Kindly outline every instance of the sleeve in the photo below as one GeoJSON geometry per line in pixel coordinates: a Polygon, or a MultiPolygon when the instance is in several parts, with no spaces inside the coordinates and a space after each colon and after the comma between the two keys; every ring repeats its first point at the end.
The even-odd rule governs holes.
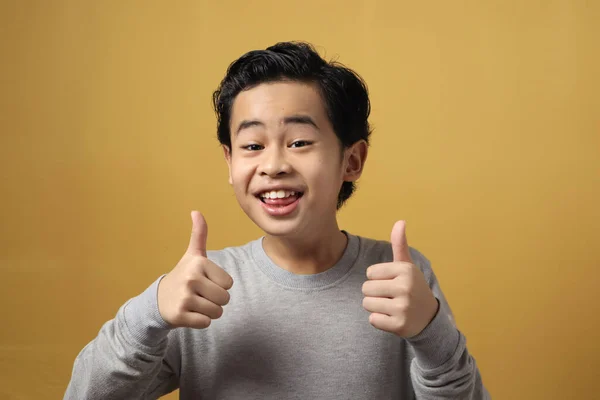
{"type": "Polygon", "coordinates": [[[155,399],[178,388],[177,356],[172,353],[177,351],[173,343],[175,336],[170,334],[171,330],[168,324],[162,319],[157,307],[157,289],[162,276],[141,294],[125,303],[118,311],[115,318],[105,323],[96,338],[83,348],[75,360],[71,378],[63,399],[75,400],[88,399],[155,399]]]}
{"type": "Polygon", "coordinates": [[[424,274],[434,295],[440,303],[437,314],[427,327],[418,335],[407,340],[414,355],[410,365],[411,379],[416,399],[422,400],[431,399],[441,399],[488,400],[490,396],[483,384],[481,375],[474,358],[470,355],[466,346],[466,339],[456,326],[453,315],[430,264],[429,260],[416,250],[412,249],[412,256],[424,274]]]}

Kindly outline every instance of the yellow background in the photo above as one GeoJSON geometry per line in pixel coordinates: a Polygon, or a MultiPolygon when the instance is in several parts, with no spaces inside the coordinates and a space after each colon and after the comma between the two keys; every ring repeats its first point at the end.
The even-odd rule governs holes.
{"type": "Polygon", "coordinates": [[[0,150],[1,191],[0,252],[2,321],[0,325],[0,397],[4,399],[62,399],[75,356],[121,305],[177,263],[186,247],[190,229],[189,211],[196,208],[204,212],[210,228],[209,248],[242,244],[261,235],[236,205],[217,141],[210,97],[229,63],[246,51],[297,38],[315,43],[327,58],[337,58],[363,75],[370,88],[375,131],[366,170],[357,193],[340,215],[340,227],[360,235],[386,239],[395,220],[407,219],[409,243],[429,256],[494,399],[590,399],[595,397],[600,376],[599,318],[598,313],[600,197],[600,2],[591,1],[272,1],[149,1],[2,1],[0,8],[0,150]]]}

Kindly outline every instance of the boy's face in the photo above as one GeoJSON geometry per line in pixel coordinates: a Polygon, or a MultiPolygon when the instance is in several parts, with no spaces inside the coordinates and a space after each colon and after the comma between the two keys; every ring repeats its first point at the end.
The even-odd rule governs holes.
{"type": "Polygon", "coordinates": [[[354,181],[360,177],[368,148],[363,140],[344,150],[333,130],[317,87],[312,84],[285,81],[261,84],[238,94],[233,103],[230,125],[231,133],[231,149],[224,146],[225,157],[229,167],[229,181],[243,210],[268,235],[291,237],[307,234],[318,234],[318,229],[329,229],[335,222],[338,193],[344,181],[354,181]]]}

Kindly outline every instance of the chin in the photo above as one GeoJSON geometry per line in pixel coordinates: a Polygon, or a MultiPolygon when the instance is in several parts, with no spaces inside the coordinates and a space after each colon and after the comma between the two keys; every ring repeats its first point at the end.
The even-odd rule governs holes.
{"type": "Polygon", "coordinates": [[[302,232],[299,219],[298,218],[276,219],[271,218],[267,216],[249,216],[252,221],[267,235],[277,237],[294,237],[302,232]]]}
{"type": "Polygon", "coordinates": [[[268,236],[281,237],[293,237],[302,232],[302,228],[304,224],[301,223],[302,219],[298,213],[284,217],[273,217],[266,214],[262,209],[251,207],[243,209],[245,213],[252,221],[260,229],[268,236]]]}

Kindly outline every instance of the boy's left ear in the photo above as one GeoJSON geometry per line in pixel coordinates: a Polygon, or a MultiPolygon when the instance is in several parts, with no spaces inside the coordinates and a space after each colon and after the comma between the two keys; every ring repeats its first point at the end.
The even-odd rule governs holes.
{"type": "Polygon", "coordinates": [[[359,179],[362,173],[367,158],[368,150],[368,146],[365,140],[360,140],[344,150],[344,174],[343,181],[355,181],[359,179]]]}
{"type": "Polygon", "coordinates": [[[231,150],[228,146],[224,145],[222,145],[225,160],[226,160],[228,167],[228,181],[230,185],[232,184],[231,165],[231,150]]]}

